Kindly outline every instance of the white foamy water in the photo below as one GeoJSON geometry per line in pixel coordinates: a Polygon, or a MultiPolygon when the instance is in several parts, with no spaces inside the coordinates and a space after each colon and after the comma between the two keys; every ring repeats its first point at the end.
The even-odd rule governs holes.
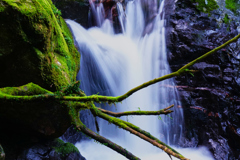
{"type": "MultiPolygon", "coordinates": [[[[93,13],[98,27],[93,27],[87,30],[75,22],[70,20],[66,20],[72,30],[74,36],[81,53],[81,68],[78,77],[81,82],[81,87],[87,95],[99,93],[105,95],[118,96],[143,83],[158,77],[171,73],[167,59],[165,37],[165,25],[163,8],[164,0],[158,8],[155,7],[159,4],[157,0],[149,1],[143,1],[137,0],[127,2],[125,13],[120,3],[117,4],[119,11],[119,17],[123,33],[121,34],[114,34],[114,30],[112,25],[108,19],[104,20],[103,5],[101,4],[97,7],[90,1],[93,13]],[[143,12],[142,6],[149,9],[143,12]]],[[[137,110],[159,110],[174,104],[174,112],[167,116],[130,116],[121,118],[134,124],[147,131],[164,142],[171,145],[177,145],[182,137],[182,132],[184,128],[183,119],[183,112],[179,105],[178,96],[173,79],[169,79],[141,90],[135,93],[116,107],[102,106],[103,108],[118,112],[137,110]]],[[[134,154],[142,159],[150,160],[165,159],[170,159],[167,154],[162,152],[161,150],[133,135],[114,126],[103,120],[97,119],[100,126],[100,134],[127,149],[134,154]]],[[[76,144],[83,156],[88,160],[122,160],[127,159],[114,151],[104,146],[91,141],[87,141],[76,144]]],[[[197,155],[203,159],[208,160],[207,157],[210,157],[204,149],[194,149],[190,150],[177,148],[185,157],[190,158],[194,155],[192,159],[196,159],[197,155]],[[204,159],[202,152],[207,154],[204,159]]]]}
{"type": "MultiPolygon", "coordinates": [[[[87,141],[76,144],[76,147],[80,150],[82,155],[84,155],[87,160],[126,160],[128,159],[114,151],[113,151],[109,148],[95,142],[88,142],[87,141]]],[[[177,150],[177,151],[186,157],[192,160],[215,160],[213,159],[211,154],[208,150],[208,149],[204,147],[194,148],[180,148],[172,146],[177,150]]],[[[147,152],[149,153],[144,152],[136,153],[137,156],[141,158],[141,160],[170,160],[169,156],[164,152],[160,150],[153,152],[147,152]]],[[[178,160],[178,159],[172,156],[172,160],[178,160]]],[[[120,143],[120,141],[116,139],[116,142],[120,143]]]]}

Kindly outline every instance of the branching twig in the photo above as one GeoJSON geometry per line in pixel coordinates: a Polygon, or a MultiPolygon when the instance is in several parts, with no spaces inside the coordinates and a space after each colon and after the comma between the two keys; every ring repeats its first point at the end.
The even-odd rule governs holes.
{"type": "Polygon", "coordinates": [[[204,59],[209,56],[228,45],[236,41],[240,38],[240,34],[235,37],[218,47],[208,52],[192,61],[181,68],[177,71],[161,77],[151,80],[130,90],[126,93],[120,96],[115,97],[107,96],[95,95],[79,97],[80,96],[61,96],[54,94],[35,95],[31,96],[21,96],[11,95],[0,92],[0,99],[3,99],[17,101],[21,100],[22,101],[46,100],[54,100],[74,101],[89,102],[87,101],[104,102],[108,102],[112,103],[116,102],[120,102],[124,100],[128,97],[132,95],[134,93],[144,88],[161,81],[186,73],[192,73],[192,70],[189,70],[188,68],[198,62],[203,60],[204,59]]]}
{"type": "Polygon", "coordinates": [[[92,106],[91,112],[96,116],[97,116],[106,120],[111,123],[112,123],[121,128],[137,136],[146,141],[147,141],[157,147],[165,151],[166,153],[171,155],[182,160],[189,160],[186,158],[176,151],[169,146],[165,144],[153,136],[149,133],[143,130],[142,130],[138,127],[137,127],[130,123],[114,117],[112,117],[104,113],[103,113],[94,106],[92,106]]]}
{"type": "Polygon", "coordinates": [[[156,115],[165,114],[165,115],[174,112],[171,110],[167,110],[173,107],[175,105],[172,105],[164,109],[162,109],[158,111],[131,111],[121,112],[117,113],[102,109],[103,108],[98,108],[98,110],[102,111],[102,112],[112,116],[117,117],[132,115],[156,115]]]}

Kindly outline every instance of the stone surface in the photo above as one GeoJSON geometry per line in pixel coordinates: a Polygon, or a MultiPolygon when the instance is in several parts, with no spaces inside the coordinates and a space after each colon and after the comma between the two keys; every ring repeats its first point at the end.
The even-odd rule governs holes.
{"type": "Polygon", "coordinates": [[[19,2],[15,0],[2,0],[0,4],[0,76],[1,74],[0,84],[0,88],[8,86],[20,86],[32,82],[39,85],[44,88],[53,91],[59,90],[62,86],[66,86],[75,81],[77,73],[79,69],[80,55],[74,46],[71,34],[64,20],[60,17],[60,13],[50,0],[41,0],[23,1],[19,2]]]}
{"type": "Polygon", "coordinates": [[[5,160],[5,153],[0,143],[0,160],[5,160]]]}
{"type": "MultiPolygon", "coordinates": [[[[239,91],[240,87],[239,74],[239,67],[240,41],[238,41],[207,58],[202,62],[195,64],[192,68],[188,68],[200,71],[191,76],[190,74],[180,76],[175,79],[182,103],[182,108],[184,109],[185,123],[185,139],[182,145],[186,147],[207,146],[213,154],[214,158],[220,160],[239,159],[240,155],[240,137],[239,133],[240,129],[239,103],[240,103],[239,91]]],[[[239,18],[229,23],[224,23],[224,14],[231,14],[229,11],[225,12],[221,10],[223,6],[220,6],[220,9],[210,12],[211,14],[202,13],[197,8],[190,0],[184,0],[180,1],[176,1],[175,6],[172,5],[174,1],[168,1],[166,7],[171,9],[166,17],[169,25],[167,29],[167,44],[169,61],[172,71],[175,71],[187,63],[225,42],[238,34],[237,27],[239,23],[239,18]]]]}
{"type": "Polygon", "coordinates": [[[60,11],[61,9],[62,17],[66,19],[70,19],[75,21],[80,24],[85,28],[88,28],[89,26],[88,13],[89,15],[89,5],[88,0],[52,0],[53,2],[60,11]]]}
{"type": "MultiPolygon", "coordinates": [[[[67,86],[76,81],[76,76],[79,69],[80,55],[75,46],[70,32],[65,22],[60,16],[61,14],[58,9],[54,6],[50,0],[33,0],[29,1],[7,0],[2,0],[0,3],[0,73],[1,76],[0,83],[1,92],[7,91],[8,94],[18,95],[27,94],[27,95],[48,93],[51,91],[61,90],[63,86],[67,86]],[[31,88],[32,83],[26,86],[18,87],[31,82],[38,84],[31,88]],[[38,90],[40,86],[48,90],[38,90]],[[33,88],[37,89],[32,91],[33,88]]],[[[43,102],[31,102],[27,103],[17,102],[8,102],[0,100],[0,120],[1,124],[0,141],[4,149],[6,156],[6,160],[16,159],[17,156],[22,153],[23,149],[31,147],[33,143],[37,143],[47,139],[51,139],[61,136],[71,125],[71,121],[66,104],[64,108],[61,103],[55,101],[43,102]]]]}
{"type": "Polygon", "coordinates": [[[22,153],[22,154],[17,157],[16,160],[59,160],[86,160],[80,153],[77,148],[73,145],[69,143],[65,143],[61,140],[60,139],[56,139],[52,141],[50,141],[42,142],[32,146],[32,147],[25,149],[22,153]]]}

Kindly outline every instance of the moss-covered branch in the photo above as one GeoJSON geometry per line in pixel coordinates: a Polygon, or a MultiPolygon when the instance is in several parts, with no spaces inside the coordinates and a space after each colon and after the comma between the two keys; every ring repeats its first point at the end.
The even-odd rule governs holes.
{"type": "MultiPolygon", "coordinates": [[[[96,107],[93,104],[91,109],[90,109],[93,114],[94,115],[106,120],[111,123],[112,123],[121,128],[135,135],[144,140],[161,149],[165,151],[166,153],[182,160],[189,160],[183,156],[175,150],[170,147],[153,136],[149,133],[130,123],[125,121],[118,118],[112,117],[104,113],[96,107]]],[[[171,107],[173,106],[170,106],[166,108],[166,110],[171,107]]]]}
{"type": "Polygon", "coordinates": [[[108,147],[116,151],[130,159],[140,159],[133,155],[126,150],[116,144],[86,128],[82,123],[79,118],[79,110],[84,109],[90,109],[90,110],[94,116],[97,116],[108,121],[125,130],[137,136],[159,148],[163,150],[168,154],[183,160],[188,160],[179,153],[153,136],[149,133],[130,123],[122,120],[116,117],[126,115],[150,115],[167,114],[173,112],[169,109],[174,106],[170,106],[162,110],[158,111],[134,111],[118,113],[115,113],[98,108],[92,102],[106,102],[111,103],[120,102],[130,96],[134,93],[148,86],[167,79],[187,73],[191,73],[196,72],[188,68],[200,61],[231,43],[237,41],[240,37],[240,33],[239,35],[230,40],[222,45],[210,51],[198,58],[187,64],[181,68],[177,71],[161,77],[154,79],[136,87],[124,94],[116,97],[96,95],[86,96],[83,91],[79,90],[79,81],[65,88],[60,91],[54,93],[44,89],[37,85],[30,83],[24,86],[18,87],[8,87],[0,89],[0,101],[5,102],[20,102],[20,103],[36,101],[49,101],[59,102],[59,104],[64,104],[61,102],[66,102],[68,108],[69,114],[77,128],[82,132],[103,144],[108,144],[108,147]],[[115,117],[108,116],[110,115],[117,116],[115,117]]]}
{"type": "Polygon", "coordinates": [[[156,115],[165,114],[165,115],[173,112],[172,110],[168,110],[174,106],[175,105],[172,105],[164,109],[162,109],[158,111],[140,111],[142,110],[138,111],[131,111],[121,112],[117,113],[102,109],[103,108],[98,108],[98,110],[102,111],[102,112],[112,116],[117,117],[132,115],[156,115]]]}
{"type": "Polygon", "coordinates": [[[75,123],[77,129],[85,134],[90,137],[104,145],[110,148],[119,153],[127,158],[131,160],[139,160],[141,159],[134,155],[132,153],[125,149],[115,143],[104,137],[92,131],[83,124],[79,119],[74,119],[76,120],[75,123]]]}
{"type": "Polygon", "coordinates": [[[240,34],[235,37],[218,47],[206,53],[198,58],[197,58],[184,66],[178,70],[174,72],[161,77],[157,78],[154,79],[144,83],[130,90],[126,93],[120,96],[115,97],[98,95],[84,96],[65,96],[57,94],[53,94],[47,93],[49,94],[36,95],[28,96],[10,95],[6,93],[0,92],[0,99],[2,99],[14,101],[20,101],[18,100],[25,101],[29,101],[48,100],[54,100],[74,101],[89,102],[87,101],[104,102],[108,102],[112,103],[116,102],[120,102],[124,100],[128,97],[132,95],[134,93],[144,88],[161,81],[172,78],[173,77],[178,76],[185,73],[191,73],[196,71],[194,71],[187,69],[196,63],[202,60],[216,52],[225,47],[231,43],[235,42],[240,38],[240,34]]]}

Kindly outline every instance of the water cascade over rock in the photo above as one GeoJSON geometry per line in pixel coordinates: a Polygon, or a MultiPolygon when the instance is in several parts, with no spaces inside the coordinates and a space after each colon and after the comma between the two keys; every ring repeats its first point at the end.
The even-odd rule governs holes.
{"type": "MultiPolygon", "coordinates": [[[[109,95],[116,96],[124,94],[129,90],[147,81],[167,74],[171,72],[167,60],[165,36],[165,24],[163,7],[164,1],[145,1],[141,0],[129,1],[124,8],[121,3],[117,3],[119,19],[122,33],[115,34],[111,20],[112,14],[106,16],[110,19],[105,19],[104,10],[102,3],[96,5],[90,0],[91,9],[97,27],[93,27],[87,30],[75,22],[70,20],[66,20],[72,31],[79,49],[82,53],[81,62],[81,68],[78,77],[81,82],[81,88],[87,95],[94,94],[109,95]]],[[[114,106],[100,106],[116,112],[136,110],[158,110],[173,104],[175,105],[174,112],[170,116],[163,116],[159,117],[155,116],[129,116],[124,119],[136,125],[149,132],[163,141],[171,145],[178,145],[182,139],[183,125],[183,114],[173,79],[169,79],[144,89],[136,93],[115,108],[114,106]]],[[[98,122],[100,126],[100,134],[106,137],[128,149],[134,154],[138,155],[144,159],[157,159],[151,155],[163,152],[158,149],[136,137],[129,134],[102,120],[98,122]]],[[[83,141],[76,145],[87,159],[91,160],[100,159],[111,159],[114,155],[114,159],[125,159],[121,156],[108,151],[105,147],[90,141],[83,141]],[[93,154],[90,150],[94,150],[93,154]]],[[[82,121],[94,130],[95,126],[93,117],[86,116],[88,113],[81,113],[82,121]]]]}

